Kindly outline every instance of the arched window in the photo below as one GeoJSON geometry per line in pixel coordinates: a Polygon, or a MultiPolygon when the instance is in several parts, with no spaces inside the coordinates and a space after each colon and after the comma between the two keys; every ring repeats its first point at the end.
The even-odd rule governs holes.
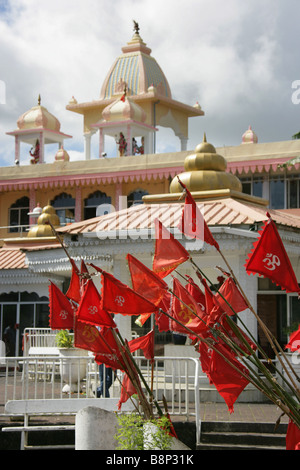
{"type": "Polygon", "coordinates": [[[29,209],[29,198],[25,196],[16,201],[15,203],[10,206],[9,211],[9,232],[12,233],[25,231],[29,224],[29,215],[28,217],[29,209]]]}
{"type": "Polygon", "coordinates": [[[97,215],[97,207],[103,204],[111,204],[111,197],[108,196],[104,193],[98,190],[88,196],[84,201],[84,220],[96,217],[97,215]]]}
{"type": "Polygon", "coordinates": [[[54,208],[60,220],[60,224],[63,225],[74,222],[75,220],[75,199],[70,195],[66,193],[61,193],[53,199],[50,203],[54,208]]]}
{"type": "Polygon", "coordinates": [[[134,191],[128,195],[127,200],[127,207],[129,207],[133,205],[143,204],[142,196],[150,194],[147,191],[143,190],[136,190],[134,191]]]}

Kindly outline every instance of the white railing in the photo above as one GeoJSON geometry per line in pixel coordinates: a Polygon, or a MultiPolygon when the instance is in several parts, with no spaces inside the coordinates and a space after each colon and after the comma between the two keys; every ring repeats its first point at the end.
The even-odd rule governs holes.
{"type": "MultiPolygon", "coordinates": [[[[67,357],[47,356],[36,356],[5,358],[5,365],[1,367],[0,378],[0,389],[4,405],[11,400],[26,400],[35,399],[52,400],[64,398],[69,399],[79,398],[83,399],[96,397],[97,388],[99,384],[99,367],[95,362],[93,356],[86,356],[67,357]],[[71,364],[76,364],[75,381],[74,389],[65,390],[65,384],[71,380],[71,364]],[[62,366],[67,366],[67,375],[63,380],[61,372],[62,366]]],[[[153,369],[150,362],[143,357],[138,356],[134,358],[142,373],[145,381],[163,410],[162,397],[166,399],[170,416],[177,415],[188,420],[194,416],[197,436],[200,425],[199,402],[199,361],[193,358],[155,357],[153,369]]],[[[121,391],[122,374],[118,371],[109,392],[111,398],[119,398],[121,391]]],[[[4,408],[0,408],[0,414],[4,414],[4,408]]]]}

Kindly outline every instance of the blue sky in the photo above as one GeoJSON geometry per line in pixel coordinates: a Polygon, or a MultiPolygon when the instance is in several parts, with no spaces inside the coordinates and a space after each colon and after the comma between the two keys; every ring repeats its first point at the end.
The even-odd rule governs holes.
{"type": "MultiPolygon", "coordinates": [[[[198,100],[206,116],[190,120],[188,149],[193,150],[206,131],[208,140],[216,146],[238,145],[245,130],[251,125],[257,134],[260,142],[288,140],[300,129],[300,104],[292,102],[293,82],[300,80],[299,59],[299,29],[300,3],[296,0],[253,0],[246,2],[239,0],[213,0],[209,2],[202,0],[163,0],[59,0],[46,1],[34,0],[7,0],[0,3],[0,165],[12,165],[14,161],[14,139],[5,133],[15,129],[18,117],[37,103],[38,95],[41,94],[43,105],[61,121],[61,131],[74,136],[64,144],[72,159],[81,158],[83,150],[82,117],[66,110],[66,106],[73,94],[79,103],[99,98],[101,86],[115,58],[133,34],[133,19],[139,23],[141,37],[152,50],[152,54],[163,70],[169,82],[174,99],[192,105],[198,100]],[[5,104],[1,98],[5,93],[5,104]]],[[[160,130],[158,137],[157,151],[179,150],[179,142],[172,132],[160,130]]],[[[93,153],[97,155],[96,138],[93,153]]]]}

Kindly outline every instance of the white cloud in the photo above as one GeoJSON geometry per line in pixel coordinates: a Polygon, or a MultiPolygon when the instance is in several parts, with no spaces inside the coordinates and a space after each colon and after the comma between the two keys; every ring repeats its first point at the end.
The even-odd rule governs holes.
{"type": "MultiPolygon", "coordinates": [[[[5,84],[6,104],[0,104],[0,163],[13,162],[14,141],[4,133],[15,129],[18,117],[37,103],[37,96],[41,94],[43,105],[61,121],[61,131],[72,135],[73,139],[65,142],[65,147],[74,157],[83,151],[82,117],[66,110],[66,105],[73,94],[79,102],[97,99],[106,75],[115,58],[133,34],[133,19],[139,22],[141,36],[168,78],[174,99],[190,104],[200,101],[206,117],[190,120],[190,148],[194,148],[205,130],[214,145],[238,144],[245,129],[251,124],[258,134],[260,141],[289,139],[300,129],[299,110],[291,101],[291,83],[300,78],[298,74],[297,21],[300,7],[298,1],[269,0],[245,2],[238,0],[220,1],[188,0],[184,2],[177,0],[113,0],[53,0],[49,2],[34,0],[11,0],[6,2],[7,10],[0,9],[0,47],[1,65],[0,78],[5,84]]],[[[169,148],[170,142],[160,143],[160,148],[169,148]]]]}

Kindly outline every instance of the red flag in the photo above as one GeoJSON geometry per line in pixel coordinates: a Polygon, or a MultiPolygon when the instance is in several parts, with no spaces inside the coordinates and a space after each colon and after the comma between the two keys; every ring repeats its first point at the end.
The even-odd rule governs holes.
{"type": "Polygon", "coordinates": [[[80,279],[78,273],[79,271],[74,261],[72,259],[72,273],[70,282],[68,290],[66,294],[66,296],[77,303],[79,303],[81,298],[80,291],[80,279]]]}
{"type": "MultiPolygon", "coordinates": [[[[239,328],[237,324],[235,327],[238,331],[238,333],[235,332],[233,328],[232,329],[228,321],[228,316],[227,318],[225,314],[221,319],[221,325],[223,326],[218,329],[223,333],[236,345],[246,353],[250,354],[249,348],[256,352],[257,346],[246,334],[246,333],[239,328]],[[240,335],[244,338],[242,340],[239,335],[240,335]],[[248,345],[245,344],[246,341],[248,345]]],[[[231,347],[226,345],[226,347],[232,350],[231,347]]]]}
{"type": "Polygon", "coordinates": [[[291,420],[289,420],[287,432],[286,437],[286,450],[300,450],[300,428],[291,420]]]}
{"type": "Polygon", "coordinates": [[[69,300],[60,290],[55,284],[50,281],[49,292],[49,308],[50,312],[49,319],[50,329],[74,329],[74,310],[69,300]]]}
{"type": "Polygon", "coordinates": [[[207,315],[206,320],[208,325],[212,325],[218,321],[223,313],[224,313],[223,309],[221,308],[215,295],[211,290],[207,283],[205,279],[200,277],[200,279],[204,287],[205,293],[205,308],[207,315]]]}
{"type": "Polygon", "coordinates": [[[79,319],[86,322],[96,325],[110,327],[116,327],[111,315],[106,311],[101,308],[101,297],[99,293],[92,280],[90,278],[87,282],[86,288],[83,295],[77,310],[76,314],[79,319]]]}
{"type": "Polygon", "coordinates": [[[215,343],[214,348],[216,348],[231,364],[229,364],[219,353],[214,350],[212,351],[209,374],[210,379],[215,386],[219,393],[224,399],[231,414],[234,410],[234,404],[240,394],[248,384],[249,380],[242,375],[241,372],[247,376],[249,372],[248,369],[241,364],[234,356],[232,353],[219,343],[215,343]],[[239,370],[237,370],[231,365],[232,364],[239,370]]]}
{"type": "Polygon", "coordinates": [[[147,299],[157,306],[165,294],[165,293],[168,288],[166,282],[154,273],[142,263],[130,254],[127,254],[127,259],[132,281],[132,287],[134,291],[142,295],[147,299]]]}
{"type": "Polygon", "coordinates": [[[129,348],[131,352],[133,352],[139,349],[142,349],[145,357],[146,359],[153,360],[154,358],[154,329],[152,329],[149,333],[144,336],[136,338],[128,342],[129,348]]]}
{"type": "Polygon", "coordinates": [[[300,295],[300,291],[296,277],[275,224],[268,213],[269,220],[265,222],[262,230],[260,232],[260,238],[254,243],[252,252],[249,255],[250,257],[245,265],[247,273],[257,273],[262,276],[270,279],[284,290],[287,292],[296,292],[300,295]]]}
{"type": "Polygon", "coordinates": [[[217,306],[222,308],[223,312],[224,311],[230,316],[234,315],[235,313],[239,313],[249,308],[246,302],[232,278],[228,277],[225,282],[224,282],[215,296],[215,300],[217,301],[217,306]]]}
{"type": "Polygon", "coordinates": [[[290,335],[289,341],[287,345],[284,347],[287,349],[289,349],[293,352],[298,351],[300,351],[300,324],[298,329],[290,335]]]}
{"type": "MultiPolygon", "coordinates": [[[[209,372],[210,374],[210,365],[212,353],[213,350],[211,348],[206,342],[200,340],[199,344],[199,348],[200,360],[202,371],[206,374],[208,378],[210,383],[212,383],[210,379],[209,372]]],[[[209,338],[213,339],[210,333],[204,335],[205,339],[209,338]]]]}
{"type": "Polygon", "coordinates": [[[101,304],[103,309],[115,314],[132,315],[139,315],[143,313],[154,313],[158,308],[151,302],[114,277],[114,276],[91,264],[96,270],[102,273],[102,299],[101,304]]]}
{"type": "Polygon", "coordinates": [[[158,307],[162,310],[155,313],[155,321],[158,327],[159,332],[169,331],[170,329],[170,320],[168,316],[163,313],[164,312],[170,314],[171,302],[171,293],[167,291],[164,297],[160,303],[158,307]]]}
{"type": "Polygon", "coordinates": [[[161,279],[165,277],[181,264],[186,261],[190,258],[189,253],[185,249],[163,225],[158,219],[155,219],[155,250],[152,269],[161,279]]]}
{"type": "Polygon", "coordinates": [[[173,283],[173,292],[172,303],[171,314],[174,319],[170,323],[170,330],[188,335],[189,331],[180,324],[183,324],[195,333],[200,334],[207,329],[206,322],[206,313],[198,305],[195,299],[191,295],[180,283],[175,277],[173,283]]]}
{"type": "Polygon", "coordinates": [[[95,360],[98,364],[103,363],[110,367],[117,369],[124,370],[121,356],[119,349],[112,332],[109,328],[101,328],[76,319],[74,339],[74,346],[93,352],[95,355],[95,360]]]}
{"type": "Polygon", "coordinates": [[[178,180],[180,184],[184,189],[185,195],[185,203],[183,208],[181,220],[177,228],[188,237],[193,238],[197,238],[211,245],[216,247],[217,250],[219,250],[219,246],[208,227],[205,220],[200,211],[195,201],[187,187],[182,183],[178,176],[178,180]]]}
{"type": "Polygon", "coordinates": [[[205,312],[205,295],[200,288],[193,280],[193,279],[186,275],[189,281],[187,285],[185,287],[188,292],[189,292],[196,301],[198,305],[203,312],[205,312]]]}
{"type": "Polygon", "coordinates": [[[118,410],[121,410],[122,403],[124,403],[133,395],[137,393],[137,392],[128,375],[126,374],[125,373],[122,383],[120,398],[118,404],[118,410]]]}

